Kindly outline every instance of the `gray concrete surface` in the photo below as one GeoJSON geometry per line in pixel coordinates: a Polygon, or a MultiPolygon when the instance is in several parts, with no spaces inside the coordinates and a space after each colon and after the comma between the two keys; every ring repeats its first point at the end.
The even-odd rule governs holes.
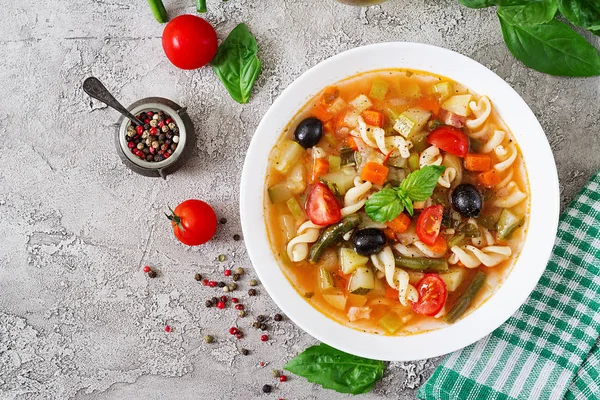
{"type": "MultiPolygon", "coordinates": [[[[468,10],[452,0],[397,0],[367,9],[342,6],[331,0],[275,1],[209,0],[207,16],[221,39],[239,22],[246,22],[259,41],[264,68],[250,103],[242,106],[230,99],[209,68],[188,72],[174,69],[163,55],[160,39],[163,27],[154,21],[145,1],[102,0],[22,1],[4,2],[0,38],[0,244],[0,399],[250,399],[259,398],[320,399],[347,398],[294,377],[284,384],[275,384],[270,372],[316,341],[288,321],[272,325],[269,344],[259,342],[258,333],[248,328],[251,317],[239,321],[248,338],[236,342],[225,332],[236,320],[234,311],[218,312],[203,305],[208,291],[192,279],[196,271],[217,278],[226,266],[243,266],[253,273],[242,242],[232,241],[232,235],[241,231],[238,214],[238,185],[245,152],[257,123],[277,95],[304,71],[329,56],[360,45],[384,41],[416,41],[447,47],[472,57],[495,71],[521,94],[539,118],[548,136],[558,164],[563,208],[600,164],[600,78],[570,79],[546,76],[523,67],[505,49],[494,10],[468,10]],[[80,89],[83,78],[95,74],[127,105],[139,98],[154,95],[168,97],[188,107],[200,137],[192,161],[165,181],[137,176],[123,166],[115,153],[111,136],[116,113],[89,99],[80,89]],[[211,243],[201,248],[187,248],[175,241],[162,211],[188,198],[203,198],[228,220],[211,243]],[[151,281],[140,270],[146,263],[158,269],[159,277],[151,281]],[[277,386],[270,396],[259,392],[265,382],[277,386]],[[214,334],[217,342],[207,346],[202,339],[205,334],[214,334]],[[248,357],[237,354],[242,345],[252,351],[248,357]],[[221,252],[229,257],[223,264],[215,260],[221,252]],[[165,323],[173,327],[172,333],[164,332],[165,323]]],[[[417,388],[432,372],[439,359],[409,363],[391,363],[385,377],[365,399],[413,399],[417,388]]],[[[241,281],[239,294],[253,315],[275,313],[276,306],[259,286],[260,296],[247,300],[247,276],[241,281]]],[[[194,12],[193,0],[165,1],[171,15],[194,12]]]]}

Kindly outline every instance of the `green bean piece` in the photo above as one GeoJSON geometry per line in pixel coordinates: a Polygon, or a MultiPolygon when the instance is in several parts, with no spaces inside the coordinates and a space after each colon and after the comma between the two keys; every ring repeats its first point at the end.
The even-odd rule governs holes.
{"type": "Polygon", "coordinates": [[[450,311],[444,316],[444,320],[448,323],[453,323],[461,317],[470,306],[473,300],[483,286],[486,279],[486,275],[483,271],[478,271],[469,286],[457,299],[450,311]]]}
{"type": "Polygon", "coordinates": [[[342,239],[343,235],[355,228],[360,224],[361,220],[359,214],[351,214],[343,219],[339,222],[330,226],[323,231],[317,240],[312,246],[307,260],[312,263],[318,262],[324,251],[330,246],[342,239]]]}
{"type": "Polygon", "coordinates": [[[447,260],[443,258],[439,259],[433,259],[417,257],[406,257],[395,255],[395,263],[396,267],[404,268],[409,269],[415,271],[430,271],[443,272],[448,271],[449,267],[448,266],[447,260]]]}
{"type": "Polygon", "coordinates": [[[196,0],[196,8],[198,13],[203,13],[207,12],[206,0],[196,0]]]}
{"type": "Polygon", "coordinates": [[[163,0],[148,0],[151,10],[155,18],[159,23],[163,23],[167,22],[168,19],[166,10],[162,1],[163,0]]]}

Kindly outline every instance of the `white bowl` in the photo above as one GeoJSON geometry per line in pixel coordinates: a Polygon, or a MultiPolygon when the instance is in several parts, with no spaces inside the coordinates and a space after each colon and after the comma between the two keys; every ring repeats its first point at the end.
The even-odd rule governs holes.
{"type": "Polygon", "coordinates": [[[373,359],[400,361],[423,359],[443,355],[472,344],[503,324],[524,302],[535,287],[545,268],[553,246],[559,218],[559,187],[555,163],[548,141],[534,114],[520,96],[505,82],[490,70],[470,58],[449,50],[423,44],[398,42],[375,44],[350,50],[323,61],[295,80],[275,101],[263,118],[254,135],[247,153],[241,181],[241,221],[248,254],[263,285],[280,308],[293,322],[317,339],[345,352],[373,359]],[[529,177],[531,208],[529,227],[524,245],[515,265],[505,282],[496,293],[476,310],[454,324],[445,328],[409,336],[384,336],[362,332],[342,325],[320,313],[297,293],[282,272],[270,248],[263,212],[264,184],[269,153],[287,124],[307,101],[326,86],[361,72],[385,68],[405,68],[426,71],[448,77],[491,99],[495,107],[516,138],[523,154],[529,177]]]}

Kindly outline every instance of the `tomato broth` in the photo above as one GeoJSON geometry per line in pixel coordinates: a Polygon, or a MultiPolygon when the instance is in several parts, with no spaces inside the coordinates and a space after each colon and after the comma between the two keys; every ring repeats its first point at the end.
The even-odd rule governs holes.
{"type": "MultiPolygon", "coordinates": [[[[502,285],[520,252],[526,234],[530,204],[528,179],[522,155],[514,137],[494,109],[490,100],[447,78],[420,71],[392,69],[367,72],[336,83],[311,98],[284,130],[270,154],[265,186],[264,216],[271,247],[282,270],[300,296],[326,316],[348,327],[376,334],[407,335],[444,327],[476,309],[502,285]],[[423,201],[412,200],[412,191],[401,191],[409,185],[410,177],[420,177],[425,182],[425,173],[435,171],[433,191],[423,201]],[[412,217],[406,205],[400,215],[391,206],[377,208],[377,201],[391,192],[410,197],[413,210],[412,217]],[[463,313],[458,311],[459,303],[469,305],[463,313]],[[436,221],[438,225],[424,226],[427,220],[436,221]],[[361,232],[366,239],[360,242],[361,232]]],[[[416,185],[416,190],[425,194],[427,185],[416,185]]]]}

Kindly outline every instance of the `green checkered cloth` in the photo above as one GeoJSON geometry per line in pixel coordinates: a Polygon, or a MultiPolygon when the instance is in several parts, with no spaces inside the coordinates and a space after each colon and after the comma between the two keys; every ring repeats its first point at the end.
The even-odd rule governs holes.
{"type": "Polygon", "coordinates": [[[448,356],[418,392],[418,397],[425,400],[526,399],[575,399],[579,400],[600,399],[600,172],[599,170],[561,217],[554,249],[548,265],[537,286],[526,302],[505,324],[480,341],[448,356]]]}

